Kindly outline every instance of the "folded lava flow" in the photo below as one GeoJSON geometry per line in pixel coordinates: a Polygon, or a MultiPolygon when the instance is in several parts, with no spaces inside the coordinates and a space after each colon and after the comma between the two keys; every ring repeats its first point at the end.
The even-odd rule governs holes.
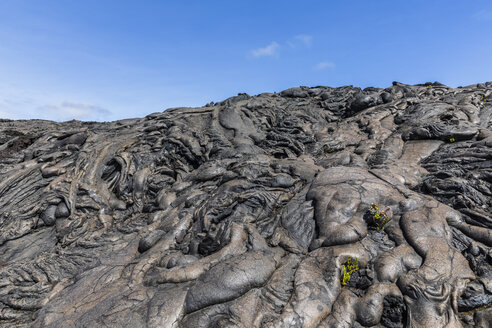
{"type": "Polygon", "coordinates": [[[100,123],[73,121],[60,123],[40,120],[0,120],[0,327],[191,327],[291,328],[312,327],[490,327],[492,313],[492,82],[451,89],[437,82],[411,86],[395,82],[389,88],[325,87],[301,87],[253,96],[243,94],[199,108],[174,108],[142,118],[100,123]]]}

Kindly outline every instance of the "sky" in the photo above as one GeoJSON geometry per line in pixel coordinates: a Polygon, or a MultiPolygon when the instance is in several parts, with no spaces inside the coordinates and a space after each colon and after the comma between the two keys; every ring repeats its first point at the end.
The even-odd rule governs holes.
{"type": "Polygon", "coordinates": [[[451,0],[401,1],[397,0],[359,1],[292,1],[286,0],[214,1],[87,0],[79,1],[45,0],[0,0],[0,118],[103,121],[140,117],[172,107],[193,107],[220,101],[243,92],[253,95],[265,92],[277,92],[296,86],[328,86],[389,87],[393,81],[411,84],[437,81],[453,87],[492,81],[492,0],[459,1],[451,0]]]}

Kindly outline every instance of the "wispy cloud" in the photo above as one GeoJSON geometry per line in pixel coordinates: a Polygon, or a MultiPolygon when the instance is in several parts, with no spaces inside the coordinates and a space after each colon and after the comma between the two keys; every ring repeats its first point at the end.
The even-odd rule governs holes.
{"type": "Polygon", "coordinates": [[[274,41],[265,47],[256,49],[251,52],[254,57],[274,56],[278,56],[279,50],[280,45],[276,42],[274,41]]]}
{"type": "Polygon", "coordinates": [[[307,48],[311,47],[313,40],[313,36],[306,34],[298,34],[283,43],[279,43],[275,41],[273,41],[268,45],[264,47],[258,48],[251,51],[251,55],[256,58],[263,57],[278,57],[281,49],[285,50],[287,46],[291,48],[307,48]]]}
{"type": "Polygon", "coordinates": [[[333,69],[336,67],[335,63],[328,61],[325,61],[318,63],[315,67],[316,70],[333,69]]]}
{"type": "Polygon", "coordinates": [[[64,121],[74,119],[89,121],[101,121],[114,119],[113,113],[103,107],[88,103],[73,101],[55,101],[51,99],[46,99],[42,94],[25,92],[20,89],[7,93],[5,89],[0,91],[0,119],[4,118],[11,119],[43,119],[59,121],[64,121]]]}
{"type": "Polygon", "coordinates": [[[294,36],[291,40],[287,41],[287,43],[290,47],[295,48],[301,45],[309,48],[312,44],[313,38],[311,35],[304,34],[301,34],[294,36]]]}
{"type": "Polygon", "coordinates": [[[3,111],[0,109],[0,119],[15,119],[16,117],[10,113],[3,111]]]}
{"type": "Polygon", "coordinates": [[[492,19],[492,11],[484,9],[482,9],[474,14],[473,17],[475,19],[479,21],[491,21],[492,19]]]}
{"type": "Polygon", "coordinates": [[[30,97],[25,95],[21,93],[17,95],[7,94],[3,95],[0,91],[0,119],[22,119],[26,118],[26,109],[31,108],[31,109],[35,106],[35,102],[30,97]]]}
{"type": "Polygon", "coordinates": [[[73,119],[84,120],[94,120],[101,121],[107,119],[112,113],[108,110],[99,106],[87,104],[68,102],[62,102],[62,103],[54,105],[53,104],[41,106],[36,109],[43,112],[43,116],[57,117],[56,121],[57,120],[69,120],[73,119]]]}

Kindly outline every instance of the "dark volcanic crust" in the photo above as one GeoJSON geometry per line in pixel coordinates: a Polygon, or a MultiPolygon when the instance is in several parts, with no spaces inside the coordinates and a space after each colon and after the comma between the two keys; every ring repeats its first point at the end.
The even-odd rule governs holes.
{"type": "Polygon", "coordinates": [[[0,327],[260,327],[264,328],[337,327],[486,327],[492,320],[492,82],[453,89],[438,83],[412,86],[395,83],[388,89],[344,87],[303,87],[251,97],[245,94],[199,108],[176,108],[142,118],[107,123],[0,120],[0,327]],[[370,204],[377,203],[392,219],[383,230],[376,230],[370,204]],[[359,265],[345,285],[343,267],[351,257],[359,265]]]}

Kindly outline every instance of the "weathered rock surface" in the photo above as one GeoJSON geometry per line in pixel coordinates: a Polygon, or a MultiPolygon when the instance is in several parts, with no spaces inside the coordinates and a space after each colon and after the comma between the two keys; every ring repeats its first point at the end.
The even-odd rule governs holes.
{"type": "Polygon", "coordinates": [[[388,89],[344,87],[291,88],[278,94],[261,94],[253,97],[243,94],[200,108],[176,108],[142,118],[107,123],[0,120],[0,327],[279,327],[489,327],[492,311],[492,82],[453,89],[437,83],[412,86],[395,83],[388,89]],[[383,229],[377,230],[370,209],[375,202],[393,218],[383,229]],[[358,269],[344,282],[343,269],[349,259],[357,259],[358,269]]]}

